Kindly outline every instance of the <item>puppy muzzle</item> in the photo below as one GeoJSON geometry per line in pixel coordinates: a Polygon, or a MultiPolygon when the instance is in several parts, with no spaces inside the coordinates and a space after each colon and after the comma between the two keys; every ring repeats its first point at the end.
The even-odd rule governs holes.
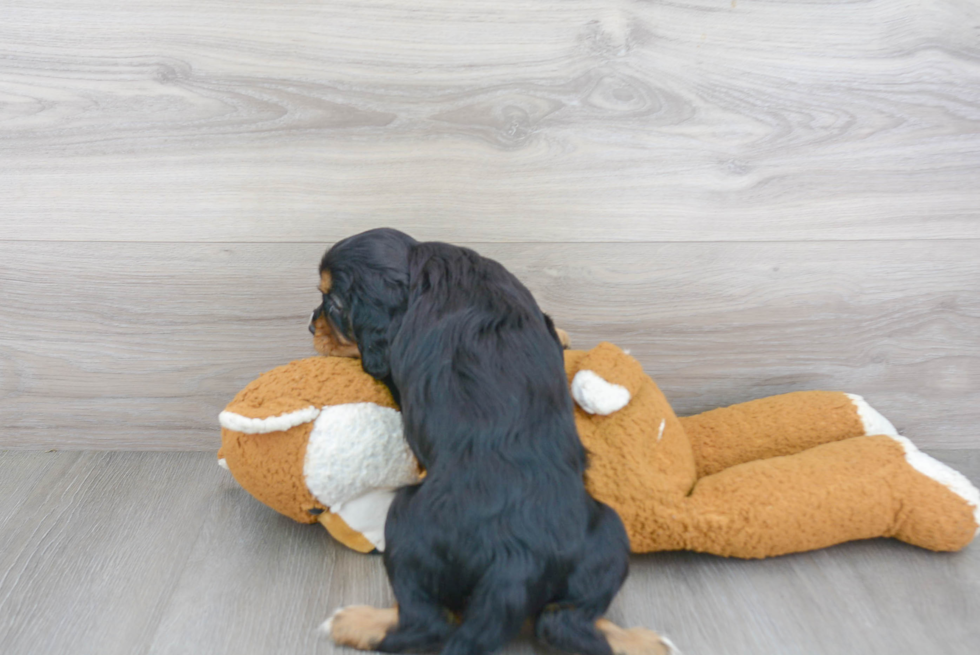
{"type": "Polygon", "coordinates": [[[321,303],[312,313],[308,326],[309,331],[312,335],[316,336],[316,328],[315,323],[317,319],[323,317],[325,309],[323,304],[321,303]]]}

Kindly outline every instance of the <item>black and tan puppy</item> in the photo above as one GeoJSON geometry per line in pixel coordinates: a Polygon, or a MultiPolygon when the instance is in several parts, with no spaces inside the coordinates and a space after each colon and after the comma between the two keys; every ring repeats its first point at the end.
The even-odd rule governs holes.
{"type": "Polygon", "coordinates": [[[325,626],[339,644],[388,652],[441,650],[444,655],[484,655],[498,650],[531,619],[538,639],[558,649],[583,655],[670,653],[668,642],[643,629],[626,631],[600,619],[627,576],[629,541],[617,513],[589,496],[582,482],[587,460],[576,431],[560,341],[550,320],[542,313],[529,291],[501,265],[470,250],[441,243],[420,243],[398,231],[380,228],[340,241],[325,254],[320,266],[323,303],[314,313],[312,324],[321,353],[351,356],[358,350],[364,370],[390,387],[401,405],[406,440],[427,473],[422,483],[399,490],[386,522],[384,562],[398,605],[396,610],[354,606],[338,611],[325,626]]]}

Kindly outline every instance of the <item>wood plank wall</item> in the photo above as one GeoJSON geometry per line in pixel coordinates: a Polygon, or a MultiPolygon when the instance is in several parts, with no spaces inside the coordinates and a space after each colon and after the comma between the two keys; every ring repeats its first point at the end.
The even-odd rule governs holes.
{"type": "Polygon", "coordinates": [[[974,0],[484,0],[207,2],[174,0],[0,2],[0,448],[216,449],[216,414],[239,388],[265,369],[312,353],[305,322],[316,302],[316,266],[324,248],[342,236],[382,224],[473,247],[515,270],[581,348],[607,339],[632,350],[683,414],[799,388],[839,388],[863,395],[924,447],[968,448],[980,445],[980,7],[974,0]]]}

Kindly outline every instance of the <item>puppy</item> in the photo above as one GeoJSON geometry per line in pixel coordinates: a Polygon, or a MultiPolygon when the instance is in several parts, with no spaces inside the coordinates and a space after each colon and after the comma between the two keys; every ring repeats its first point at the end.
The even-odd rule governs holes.
{"type": "Polygon", "coordinates": [[[440,651],[445,655],[484,655],[498,650],[531,619],[538,639],[557,649],[584,655],[670,653],[669,642],[645,629],[626,631],[600,618],[628,575],[628,541],[621,519],[612,509],[590,497],[583,484],[586,456],[576,431],[559,336],[549,318],[542,313],[529,291],[505,267],[470,250],[442,243],[421,243],[394,229],[376,229],[345,239],[328,250],[320,264],[322,303],[314,312],[310,327],[322,354],[360,356],[364,370],[390,387],[401,407],[406,440],[427,474],[421,483],[400,490],[390,508],[385,529],[384,564],[398,605],[393,609],[351,607],[338,611],[324,626],[340,644],[386,652],[440,651]]]}

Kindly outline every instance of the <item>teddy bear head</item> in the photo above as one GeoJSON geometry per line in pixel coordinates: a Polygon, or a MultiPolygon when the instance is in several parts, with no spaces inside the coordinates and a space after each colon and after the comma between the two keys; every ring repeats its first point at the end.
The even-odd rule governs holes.
{"type": "Polygon", "coordinates": [[[419,481],[417,463],[403,437],[401,417],[387,387],[362,372],[359,360],[319,357],[295,361],[263,374],[243,389],[218,417],[222,428],[222,446],[217,457],[246,491],[273,509],[302,523],[322,522],[332,533],[350,528],[368,539],[367,550],[383,545],[383,533],[357,520],[366,512],[373,515],[376,504],[388,502],[395,488],[419,481]]]}

